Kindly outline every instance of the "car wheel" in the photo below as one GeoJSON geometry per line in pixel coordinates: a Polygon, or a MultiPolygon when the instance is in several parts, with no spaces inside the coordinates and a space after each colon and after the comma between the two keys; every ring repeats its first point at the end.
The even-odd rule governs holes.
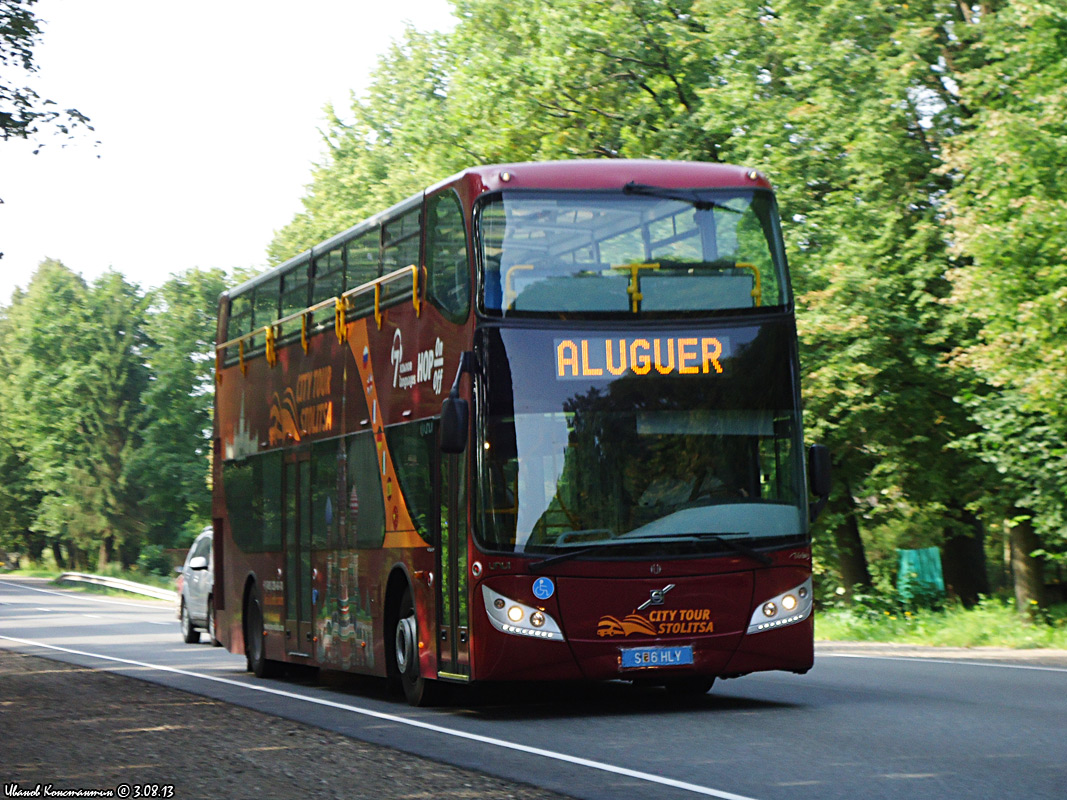
{"type": "Polygon", "coordinates": [[[216,631],[216,613],[213,607],[213,597],[208,598],[206,617],[207,619],[207,628],[208,638],[211,644],[216,647],[221,646],[221,641],[217,638],[216,631]]]}
{"type": "Polygon", "coordinates": [[[192,623],[187,606],[183,600],[181,607],[181,631],[184,642],[191,644],[196,643],[200,641],[200,632],[196,630],[192,623]]]}

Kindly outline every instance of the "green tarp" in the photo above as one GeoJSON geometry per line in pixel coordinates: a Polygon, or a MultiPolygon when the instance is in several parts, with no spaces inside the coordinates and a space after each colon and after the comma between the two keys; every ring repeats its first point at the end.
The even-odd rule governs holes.
{"type": "Polygon", "coordinates": [[[919,549],[897,549],[898,565],[897,588],[900,601],[906,605],[917,603],[921,605],[928,605],[933,601],[944,599],[945,587],[939,549],[931,547],[919,549]]]}

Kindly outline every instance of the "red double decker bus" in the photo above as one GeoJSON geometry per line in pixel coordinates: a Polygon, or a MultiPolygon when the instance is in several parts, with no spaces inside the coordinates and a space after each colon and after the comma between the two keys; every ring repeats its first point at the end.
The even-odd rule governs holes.
{"type": "Polygon", "coordinates": [[[810,448],[806,478],[794,313],[774,196],[767,180],[755,171],[720,164],[603,160],[476,167],[447,179],[221,296],[219,311],[214,461],[215,635],[262,677],[288,662],[389,677],[417,704],[428,702],[442,684],[487,681],[623,679],[703,694],[716,678],[766,670],[807,671],[814,660],[809,522],[829,491],[826,449],[810,448]]]}

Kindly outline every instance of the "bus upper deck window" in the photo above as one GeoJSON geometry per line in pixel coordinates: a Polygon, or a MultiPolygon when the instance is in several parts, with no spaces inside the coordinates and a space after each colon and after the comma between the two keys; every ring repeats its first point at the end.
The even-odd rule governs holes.
{"type": "Polygon", "coordinates": [[[655,193],[506,191],[482,204],[478,220],[482,277],[482,308],[488,313],[507,314],[609,313],[614,315],[744,310],[789,303],[784,259],[773,196],[766,190],[722,190],[655,193]]]}

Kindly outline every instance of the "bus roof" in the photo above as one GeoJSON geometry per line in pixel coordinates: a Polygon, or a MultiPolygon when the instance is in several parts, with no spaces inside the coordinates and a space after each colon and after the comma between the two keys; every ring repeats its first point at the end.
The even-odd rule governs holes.
{"type": "Polygon", "coordinates": [[[548,162],[522,162],[471,167],[431,187],[428,191],[465,179],[476,193],[506,189],[618,189],[630,182],[668,188],[771,188],[770,182],[761,173],[746,167],[700,162],[664,161],[660,160],[592,159],[548,162]]]}

